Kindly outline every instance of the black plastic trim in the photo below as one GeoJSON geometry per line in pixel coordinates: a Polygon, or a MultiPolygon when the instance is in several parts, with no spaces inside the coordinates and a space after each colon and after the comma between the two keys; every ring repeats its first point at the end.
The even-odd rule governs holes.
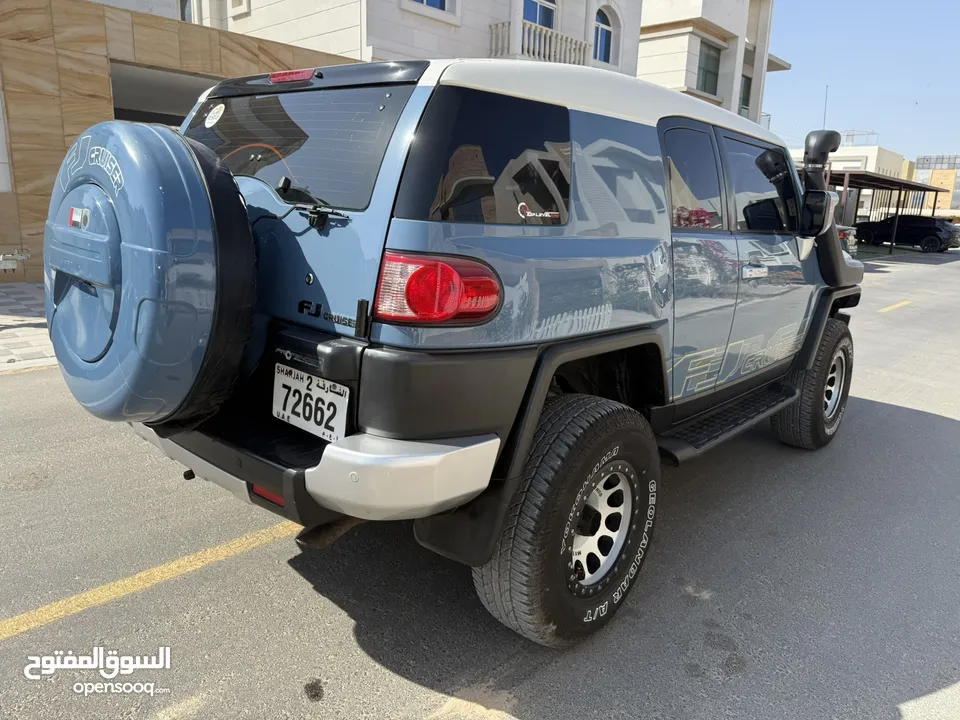
{"type": "Polygon", "coordinates": [[[812,368],[820,341],[828,320],[834,316],[844,315],[843,319],[849,324],[849,317],[836,311],[842,308],[856,307],[859,303],[862,291],[858,284],[847,288],[823,288],[816,302],[815,310],[802,347],[794,361],[790,371],[805,370],[812,368]]]}
{"type": "MultiPolygon", "coordinates": [[[[484,565],[491,557],[512,500],[521,480],[521,475],[532,445],[534,434],[555,373],[560,366],[571,361],[637,346],[652,344],[657,347],[662,361],[664,357],[662,339],[654,328],[643,328],[634,330],[552,344],[542,348],[515,423],[501,451],[490,487],[470,503],[449,513],[416,520],[414,524],[415,537],[421,545],[447,558],[472,566],[484,565]]],[[[666,388],[666,369],[663,365],[663,383],[666,388]]]]}
{"type": "Polygon", "coordinates": [[[765,387],[757,388],[731,402],[727,402],[717,407],[715,412],[705,413],[677,426],[669,435],[658,435],[657,442],[662,457],[675,466],[707,452],[722,443],[734,437],[796,401],[799,393],[796,388],[782,384],[775,380],[765,387]],[[709,440],[698,444],[683,436],[683,431],[695,428],[722,428],[721,432],[711,436],[709,440]],[[754,401],[761,398],[761,394],[767,394],[766,402],[758,408],[754,401]],[[739,408],[741,416],[732,418],[728,416],[730,412],[736,413],[739,408]],[[726,416],[720,415],[727,410],[726,416]]]}
{"type": "Polygon", "coordinates": [[[227,473],[248,483],[248,493],[252,502],[281,516],[307,527],[311,527],[327,523],[339,517],[338,513],[318,505],[305,489],[305,468],[294,468],[284,467],[226,442],[196,431],[190,431],[173,436],[169,439],[182,448],[194,454],[227,473]],[[283,497],[285,507],[280,507],[250,492],[250,484],[255,484],[283,497]]]}
{"type": "Polygon", "coordinates": [[[384,347],[369,347],[363,355],[359,388],[358,423],[360,430],[391,438],[418,440],[494,433],[505,441],[514,423],[537,359],[537,347],[525,347],[494,351],[446,352],[410,351],[384,347]]]}
{"type": "MultiPolygon", "coordinates": [[[[684,400],[678,401],[674,404],[674,411],[672,429],[687,422],[704,417],[783,377],[789,372],[793,359],[789,358],[733,382],[717,386],[712,390],[684,400]]],[[[668,428],[654,428],[657,433],[667,432],[668,428]]]]}
{"type": "Polygon", "coordinates": [[[224,98],[258,94],[279,93],[372,85],[388,85],[417,83],[429,65],[428,61],[405,60],[391,62],[346,64],[319,68],[309,80],[275,84],[270,82],[269,75],[265,74],[225,80],[214,87],[207,98],[224,98]]]}

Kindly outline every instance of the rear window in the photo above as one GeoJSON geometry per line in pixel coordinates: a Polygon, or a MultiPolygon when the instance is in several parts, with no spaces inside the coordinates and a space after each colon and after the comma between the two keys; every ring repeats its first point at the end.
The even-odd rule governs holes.
{"type": "Polygon", "coordinates": [[[410,151],[399,190],[395,212],[396,217],[418,220],[497,224],[560,225],[567,223],[570,190],[570,166],[571,152],[569,112],[566,108],[524,99],[458,87],[440,86],[436,90],[425,111],[410,151]]]}
{"type": "Polygon", "coordinates": [[[368,205],[386,149],[403,109],[415,86],[374,86],[208,99],[192,118],[185,135],[213,149],[235,175],[255,176],[275,186],[284,175],[295,184],[306,188],[331,206],[345,209],[362,210],[368,205]]]}

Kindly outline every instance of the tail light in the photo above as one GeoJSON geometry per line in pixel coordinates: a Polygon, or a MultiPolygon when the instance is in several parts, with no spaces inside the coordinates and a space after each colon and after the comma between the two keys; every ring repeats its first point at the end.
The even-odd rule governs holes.
{"type": "Polygon", "coordinates": [[[276,84],[281,83],[303,81],[312,79],[314,72],[313,68],[287,71],[276,72],[269,74],[269,82],[276,84]]]}
{"type": "Polygon", "coordinates": [[[499,308],[501,297],[501,285],[495,272],[484,264],[463,258],[429,256],[387,252],[384,258],[377,290],[374,316],[378,321],[423,324],[432,324],[452,322],[471,322],[489,319],[499,308]]]}

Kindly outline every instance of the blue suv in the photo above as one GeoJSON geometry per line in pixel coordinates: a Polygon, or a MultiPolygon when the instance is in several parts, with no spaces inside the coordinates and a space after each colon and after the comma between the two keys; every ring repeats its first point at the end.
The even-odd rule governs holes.
{"type": "Polygon", "coordinates": [[[471,567],[480,601],[504,624],[539,644],[571,645],[609,623],[636,582],[659,514],[662,460],[680,464],[767,417],[780,441],[812,450],[831,442],[843,418],[853,370],[853,346],[844,309],[858,304],[863,267],[842,251],[832,219],[836,196],[826,192],[822,168],[840,136],[824,130],[808,136],[803,184],[781,140],[758,125],[699,100],[613,72],[584,67],[517,61],[448,61],[362,64],[274,73],[222,82],[201,98],[178,132],[157,125],[111,122],[94,126],[77,139],[61,166],[45,229],[47,320],[64,378],[79,403],[102,420],[123,422],[188,469],[248,502],[304,525],[298,542],[306,550],[322,547],[360,521],[412,520],[416,539],[427,548],[471,567]]]}

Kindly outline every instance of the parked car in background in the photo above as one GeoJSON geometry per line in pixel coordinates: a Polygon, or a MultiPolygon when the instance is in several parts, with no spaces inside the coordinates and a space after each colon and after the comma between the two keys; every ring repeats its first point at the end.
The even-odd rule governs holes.
{"type": "Polygon", "coordinates": [[[949,248],[955,248],[960,247],[960,226],[955,223],[951,223],[952,227],[952,232],[951,239],[949,244],[949,248]]]}
{"type": "MultiPolygon", "coordinates": [[[[952,223],[946,220],[928,216],[910,215],[901,215],[897,227],[896,243],[917,246],[924,252],[943,252],[949,248],[960,246],[960,230],[952,223]]],[[[874,245],[891,242],[895,218],[891,217],[881,221],[856,223],[856,237],[858,241],[874,245]]]]}
{"type": "Polygon", "coordinates": [[[840,241],[843,248],[849,255],[854,256],[858,253],[856,234],[856,228],[852,226],[848,226],[838,225],[837,228],[840,241]]]}

